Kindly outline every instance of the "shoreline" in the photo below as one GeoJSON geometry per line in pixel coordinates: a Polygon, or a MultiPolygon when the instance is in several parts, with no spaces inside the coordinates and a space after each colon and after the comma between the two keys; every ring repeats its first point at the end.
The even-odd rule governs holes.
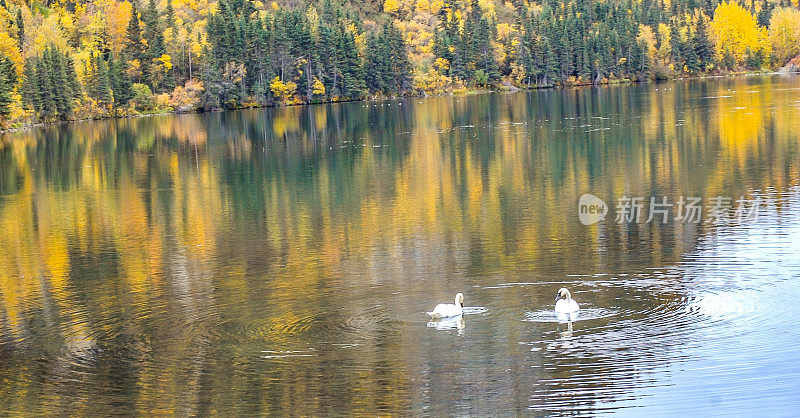
{"type": "Polygon", "coordinates": [[[698,80],[716,78],[761,76],[772,75],[796,75],[800,73],[783,73],[777,70],[762,72],[749,72],[741,73],[733,72],[726,74],[722,74],[672,78],[660,80],[648,80],[638,81],[626,79],[619,79],[609,80],[605,83],[595,84],[591,83],[581,84],[520,87],[508,84],[502,84],[495,88],[485,89],[460,89],[456,91],[445,91],[433,94],[411,95],[380,96],[349,100],[326,101],[306,103],[299,103],[283,105],[274,105],[252,106],[229,109],[219,109],[207,110],[197,109],[189,111],[171,111],[91,118],[87,118],[48,122],[41,122],[0,130],[0,135],[9,134],[29,130],[54,126],[105,120],[120,120],[124,119],[187,114],[198,114],[253,109],[263,109],[308,106],[342,103],[363,102],[378,102],[402,99],[423,99],[432,97],[451,96],[467,96],[477,94],[500,93],[516,93],[528,91],[549,90],[564,90],[573,88],[596,87],[603,87],[627,84],[655,84],[673,81],[690,80],[698,80]]]}

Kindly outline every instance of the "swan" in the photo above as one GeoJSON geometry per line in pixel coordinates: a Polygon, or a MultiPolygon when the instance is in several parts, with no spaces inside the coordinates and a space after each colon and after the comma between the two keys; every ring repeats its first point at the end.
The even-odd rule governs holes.
{"type": "Polygon", "coordinates": [[[577,302],[571,298],[571,294],[567,288],[561,288],[558,292],[556,297],[555,312],[558,313],[573,313],[578,311],[579,309],[577,302]]]}
{"type": "Polygon", "coordinates": [[[463,311],[463,307],[464,297],[462,293],[458,293],[455,297],[454,304],[439,304],[431,311],[426,313],[433,319],[453,317],[461,315],[463,311]]]}

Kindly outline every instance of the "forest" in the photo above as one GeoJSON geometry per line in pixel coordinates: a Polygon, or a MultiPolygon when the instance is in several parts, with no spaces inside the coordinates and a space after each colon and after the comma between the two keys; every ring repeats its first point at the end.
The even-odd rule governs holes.
{"type": "Polygon", "coordinates": [[[293,0],[264,2],[256,0],[46,0],[39,2],[0,0],[0,124],[6,129],[38,123],[156,113],[199,111],[464,92],[488,89],[539,88],[773,70],[800,53],[800,11],[796,0],[754,0],[727,3],[714,0],[506,0],[394,0],[357,2],[345,0],[293,0]]]}

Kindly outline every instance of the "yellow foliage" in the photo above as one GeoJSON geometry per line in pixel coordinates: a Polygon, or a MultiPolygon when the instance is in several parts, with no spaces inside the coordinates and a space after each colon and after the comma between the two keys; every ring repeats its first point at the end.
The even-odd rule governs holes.
{"type": "Polygon", "coordinates": [[[431,69],[424,71],[418,69],[414,69],[412,76],[412,84],[415,90],[423,93],[430,94],[442,91],[444,88],[452,82],[451,78],[443,75],[434,69],[431,69]]]}
{"type": "Polygon", "coordinates": [[[490,19],[496,17],[495,4],[492,0],[478,0],[478,3],[483,12],[483,16],[484,16],[490,19]]]}
{"type": "Polygon", "coordinates": [[[800,10],[793,8],[779,8],[774,10],[770,21],[769,36],[774,52],[775,58],[778,59],[778,64],[782,65],[792,58],[800,53],[800,10]]]}
{"type": "Polygon", "coordinates": [[[748,49],[754,53],[760,53],[764,55],[769,55],[771,49],[769,45],[766,29],[758,27],[755,19],[748,11],[739,5],[731,2],[719,4],[715,10],[714,17],[710,24],[711,34],[715,44],[717,54],[721,56],[729,54],[740,63],[745,59],[748,49]]]}
{"type": "Polygon", "coordinates": [[[141,73],[141,65],[140,60],[137,59],[133,60],[127,61],[128,66],[126,72],[131,78],[135,78],[139,76],[141,73]]]}
{"type": "Polygon", "coordinates": [[[398,0],[385,0],[383,7],[383,8],[386,13],[393,14],[397,12],[399,10],[400,6],[398,0]]]}
{"type": "Polygon", "coordinates": [[[120,52],[126,40],[127,27],[132,14],[132,7],[131,3],[127,1],[119,2],[112,0],[106,4],[105,15],[105,31],[107,35],[110,48],[116,54],[120,52]]]}
{"type": "Polygon", "coordinates": [[[320,95],[325,95],[326,91],[324,84],[317,78],[315,76],[312,88],[312,94],[322,96],[320,95]]]}
{"type": "Polygon", "coordinates": [[[444,6],[444,1],[442,0],[430,0],[428,9],[430,13],[434,14],[438,14],[440,11],[444,6]]]}
{"type": "Polygon", "coordinates": [[[637,38],[638,41],[643,42],[647,49],[646,48],[647,53],[651,60],[655,59],[657,55],[656,40],[655,35],[651,27],[646,25],[639,25],[639,34],[637,38]]]}
{"type": "Polygon", "coordinates": [[[20,51],[15,40],[9,36],[6,32],[0,32],[0,55],[4,55],[10,58],[13,63],[18,74],[21,74],[23,65],[22,58],[20,51]]]}
{"type": "Polygon", "coordinates": [[[497,31],[497,37],[498,41],[506,39],[512,36],[516,31],[512,26],[507,23],[500,23],[496,25],[497,31]]]}
{"type": "Polygon", "coordinates": [[[296,83],[290,81],[286,82],[280,80],[279,77],[275,77],[270,84],[270,88],[277,100],[283,104],[286,104],[295,95],[297,88],[296,83]]]}
{"type": "Polygon", "coordinates": [[[162,68],[165,71],[169,71],[172,67],[171,56],[167,54],[162,54],[162,56],[154,59],[155,62],[158,68],[162,68]]]}
{"type": "Polygon", "coordinates": [[[192,79],[191,79],[186,82],[184,86],[178,86],[174,89],[170,100],[169,105],[180,111],[192,110],[198,108],[204,87],[202,82],[192,79]]]}
{"type": "Polygon", "coordinates": [[[318,34],[320,19],[319,15],[316,10],[313,6],[309,6],[307,10],[305,15],[307,19],[309,28],[312,38],[316,39],[318,38],[318,34]]]}
{"type": "Polygon", "coordinates": [[[162,93],[155,96],[156,106],[160,109],[164,109],[169,107],[170,99],[170,95],[167,93],[162,93]]]}
{"type": "Polygon", "coordinates": [[[44,19],[39,27],[35,30],[34,46],[33,51],[26,51],[26,55],[31,53],[35,55],[41,52],[49,45],[53,44],[61,50],[67,50],[67,43],[59,21],[60,19],[58,14],[52,14],[44,19]]]}
{"type": "Polygon", "coordinates": [[[663,23],[658,24],[658,33],[661,45],[657,52],[658,59],[665,63],[669,62],[671,51],[671,36],[669,27],[663,23]]]}

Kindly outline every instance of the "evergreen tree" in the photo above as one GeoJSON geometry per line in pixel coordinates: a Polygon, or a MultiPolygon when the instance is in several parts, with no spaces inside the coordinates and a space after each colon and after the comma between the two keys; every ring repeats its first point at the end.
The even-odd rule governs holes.
{"type": "Polygon", "coordinates": [[[70,83],[67,77],[65,58],[63,55],[55,46],[51,45],[44,51],[45,59],[49,62],[51,89],[51,93],[55,107],[55,113],[61,119],[67,119],[72,108],[71,103],[74,96],[70,83]]]}
{"type": "Polygon", "coordinates": [[[172,84],[171,78],[152,69],[156,60],[166,53],[163,34],[163,29],[159,11],[156,6],[155,0],[150,0],[147,8],[142,16],[144,28],[142,32],[142,36],[147,43],[147,47],[143,55],[143,59],[147,62],[148,72],[146,80],[155,91],[160,91],[169,90],[172,84]]]}
{"type": "Polygon", "coordinates": [[[682,40],[679,33],[677,23],[673,22],[670,26],[671,57],[672,62],[674,63],[675,67],[678,72],[682,72],[685,64],[684,57],[684,48],[682,40]]]}
{"type": "Polygon", "coordinates": [[[54,84],[51,75],[51,63],[47,52],[48,48],[42,55],[38,57],[36,61],[37,67],[35,73],[37,78],[36,83],[36,90],[38,93],[38,99],[34,103],[38,105],[34,110],[38,115],[40,119],[46,121],[55,118],[57,111],[56,99],[54,96],[54,84]]]}
{"type": "Polygon", "coordinates": [[[18,82],[17,73],[10,58],[6,56],[0,56],[0,122],[4,125],[7,121],[11,113],[11,107],[12,99],[11,95],[18,82]]]}
{"type": "Polygon", "coordinates": [[[142,40],[142,35],[141,26],[137,9],[134,1],[134,5],[127,29],[126,36],[126,41],[124,50],[127,54],[127,60],[133,62],[138,62],[140,70],[140,75],[133,80],[136,82],[144,82],[149,79],[150,62],[145,55],[145,49],[142,40]]]}
{"type": "Polygon", "coordinates": [[[65,67],[66,76],[72,95],[70,103],[76,100],[82,99],[83,95],[76,71],[73,59],[67,54],[65,54],[65,58],[66,68],[65,67]]]}
{"type": "Polygon", "coordinates": [[[360,98],[363,94],[366,87],[364,80],[362,67],[353,35],[342,28],[342,32],[340,38],[339,51],[341,75],[342,79],[342,91],[348,98],[360,98]]]}
{"type": "Polygon", "coordinates": [[[118,59],[109,59],[108,79],[113,93],[113,100],[116,107],[126,106],[133,96],[132,91],[132,84],[128,75],[124,70],[124,62],[120,56],[118,59]]]}
{"type": "Polygon", "coordinates": [[[15,20],[17,31],[17,38],[20,49],[22,49],[24,44],[25,34],[24,19],[22,15],[22,9],[18,8],[15,20]]]}
{"type": "Polygon", "coordinates": [[[774,5],[770,4],[767,0],[763,0],[757,18],[758,25],[764,27],[768,27],[771,17],[774,5]]]}
{"type": "Polygon", "coordinates": [[[695,33],[692,39],[692,47],[697,58],[699,70],[704,70],[707,66],[713,62],[714,54],[712,47],[707,34],[705,22],[701,19],[699,19],[695,28],[695,33]]]}
{"type": "Polygon", "coordinates": [[[39,96],[36,88],[37,86],[37,77],[34,66],[36,61],[35,57],[25,61],[23,69],[22,80],[20,91],[23,108],[27,110],[32,110],[37,109],[40,107],[38,103],[39,96]]]}

